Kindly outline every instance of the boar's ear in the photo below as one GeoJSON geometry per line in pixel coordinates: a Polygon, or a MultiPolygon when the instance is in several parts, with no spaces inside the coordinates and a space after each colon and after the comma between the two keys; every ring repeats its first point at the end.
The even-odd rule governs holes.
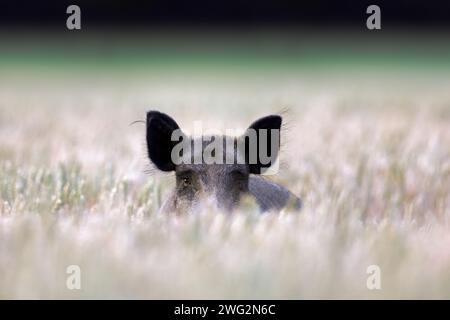
{"type": "Polygon", "coordinates": [[[276,160],[278,156],[280,145],[280,130],[282,122],[282,118],[277,115],[270,115],[259,119],[251,124],[247,130],[243,138],[245,139],[245,160],[249,165],[250,173],[257,174],[261,174],[266,169],[270,167],[276,160]]]}
{"type": "Polygon", "coordinates": [[[159,170],[166,171],[171,171],[175,170],[175,165],[171,158],[171,153],[173,148],[179,141],[171,141],[172,133],[179,128],[178,124],[169,116],[163,113],[156,111],[148,111],[146,118],[146,138],[148,155],[150,159],[159,170]]]}

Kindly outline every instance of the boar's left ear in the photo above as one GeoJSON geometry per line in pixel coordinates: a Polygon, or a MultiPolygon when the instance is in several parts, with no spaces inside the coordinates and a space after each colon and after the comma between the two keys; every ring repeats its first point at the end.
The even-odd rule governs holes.
{"type": "Polygon", "coordinates": [[[278,156],[280,145],[280,130],[282,122],[282,118],[277,115],[270,115],[259,119],[251,124],[244,135],[245,141],[245,153],[246,161],[249,165],[250,173],[257,174],[261,174],[263,170],[269,168],[274,163],[278,156]]]}
{"type": "Polygon", "coordinates": [[[146,118],[146,137],[148,156],[158,169],[164,171],[171,171],[175,170],[175,165],[171,158],[171,153],[173,148],[179,141],[172,141],[172,133],[179,128],[178,124],[169,116],[163,113],[156,111],[148,111],[146,118]]]}

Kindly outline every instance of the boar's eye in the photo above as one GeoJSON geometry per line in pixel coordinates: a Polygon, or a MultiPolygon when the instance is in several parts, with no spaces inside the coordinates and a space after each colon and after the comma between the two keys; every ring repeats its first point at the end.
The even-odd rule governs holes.
{"type": "Polygon", "coordinates": [[[182,184],[185,188],[186,187],[191,185],[191,178],[186,176],[184,177],[182,177],[182,184]]]}
{"type": "Polygon", "coordinates": [[[193,172],[190,170],[187,170],[177,173],[177,177],[181,183],[181,186],[184,187],[188,187],[192,185],[192,178],[193,172]]]}

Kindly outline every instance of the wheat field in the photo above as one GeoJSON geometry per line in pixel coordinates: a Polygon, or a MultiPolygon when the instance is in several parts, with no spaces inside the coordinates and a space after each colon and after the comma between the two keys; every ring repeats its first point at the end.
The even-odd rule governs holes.
{"type": "Polygon", "coordinates": [[[0,80],[0,298],[76,299],[113,298],[243,299],[450,298],[450,90],[450,81],[446,73],[416,74],[407,72],[387,74],[290,72],[270,75],[250,74],[244,76],[208,74],[100,74],[79,72],[72,76],[55,73],[48,76],[3,73],[0,80]],[[204,127],[244,128],[260,116],[281,111],[284,117],[280,173],[271,178],[288,187],[304,201],[301,213],[287,212],[260,214],[250,206],[230,215],[207,210],[186,216],[158,215],[156,211],[174,182],[173,176],[153,170],[145,155],[145,125],[139,122],[150,109],[160,110],[174,117],[182,127],[188,127],[196,120],[204,121],[204,127]],[[78,265],[81,271],[81,290],[67,289],[67,266],[78,265]],[[381,284],[380,290],[369,290],[367,268],[372,265],[380,266],[381,284]]]}

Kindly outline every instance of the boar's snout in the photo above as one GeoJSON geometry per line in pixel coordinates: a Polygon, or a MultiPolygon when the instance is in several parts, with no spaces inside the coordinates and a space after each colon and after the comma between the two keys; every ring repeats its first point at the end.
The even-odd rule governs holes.
{"type": "Polygon", "coordinates": [[[248,191],[248,182],[249,174],[245,165],[228,165],[224,164],[210,165],[201,164],[199,165],[181,165],[177,166],[175,171],[176,177],[176,189],[175,191],[176,201],[186,203],[192,202],[192,206],[202,204],[225,211],[232,211],[238,203],[242,194],[248,191]]]}

